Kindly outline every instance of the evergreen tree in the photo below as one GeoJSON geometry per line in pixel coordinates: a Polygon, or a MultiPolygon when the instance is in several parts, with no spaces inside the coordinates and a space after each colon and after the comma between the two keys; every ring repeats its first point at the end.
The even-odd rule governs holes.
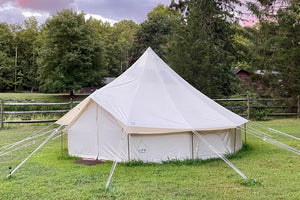
{"type": "Polygon", "coordinates": [[[197,0],[190,0],[192,1],[187,1],[185,5],[188,6],[188,13],[176,33],[169,52],[168,55],[168,60],[172,67],[188,82],[208,96],[213,97],[228,96],[234,92],[234,77],[231,71],[235,63],[235,54],[233,46],[234,36],[234,31],[232,28],[232,19],[233,15],[229,14],[232,8],[230,2],[218,0],[213,1],[197,0]]]}
{"type": "Polygon", "coordinates": [[[275,43],[276,52],[274,60],[275,62],[275,70],[280,72],[280,78],[278,82],[283,92],[280,95],[286,94],[290,96],[295,97],[300,94],[300,1],[292,1],[291,5],[286,8],[280,9],[277,16],[278,26],[276,27],[277,31],[275,43]]]}

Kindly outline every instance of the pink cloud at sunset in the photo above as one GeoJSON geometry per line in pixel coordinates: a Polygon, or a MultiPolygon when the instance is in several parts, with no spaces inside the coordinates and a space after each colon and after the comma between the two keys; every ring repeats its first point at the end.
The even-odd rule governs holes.
{"type": "Polygon", "coordinates": [[[52,1],[46,0],[17,0],[17,3],[19,7],[27,9],[37,10],[41,10],[52,11],[61,10],[62,8],[66,8],[70,7],[71,4],[74,3],[74,0],[50,0],[52,1]]]}

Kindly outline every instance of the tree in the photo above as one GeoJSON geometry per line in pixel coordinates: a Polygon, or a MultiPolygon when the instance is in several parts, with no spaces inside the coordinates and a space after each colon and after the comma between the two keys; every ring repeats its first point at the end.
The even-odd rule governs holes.
{"type": "Polygon", "coordinates": [[[17,57],[16,61],[17,67],[17,75],[19,79],[16,84],[17,84],[24,89],[37,90],[39,86],[38,77],[38,68],[37,61],[38,53],[37,55],[38,47],[36,41],[38,37],[39,33],[39,29],[37,20],[33,16],[24,21],[24,28],[19,30],[15,34],[15,46],[17,53],[17,57]]]}
{"type": "Polygon", "coordinates": [[[0,23],[0,91],[10,90],[13,88],[14,80],[14,55],[13,40],[14,38],[12,33],[7,23],[0,23]]]}
{"type": "Polygon", "coordinates": [[[249,47],[248,52],[249,50],[251,56],[248,57],[249,64],[253,72],[260,69],[261,75],[254,76],[256,82],[260,82],[261,88],[258,92],[259,95],[270,96],[289,96],[296,97],[300,92],[300,70],[299,65],[300,67],[299,53],[300,55],[299,44],[300,38],[299,33],[300,29],[299,22],[299,8],[300,4],[293,0],[290,5],[285,8],[281,8],[278,10],[276,15],[272,14],[272,20],[267,20],[261,17],[261,20],[257,25],[252,28],[245,28],[248,34],[249,39],[253,45],[249,47]]]}
{"type": "Polygon", "coordinates": [[[107,62],[108,60],[109,65],[108,69],[109,73],[109,76],[118,76],[124,71],[132,64],[133,54],[132,50],[134,43],[135,39],[135,35],[139,26],[136,23],[131,20],[123,20],[118,23],[114,24],[109,35],[109,40],[106,44],[107,62]]]}
{"type": "Polygon", "coordinates": [[[170,64],[181,76],[195,87],[210,97],[216,97],[227,96],[235,92],[234,82],[234,78],[231,70],[236,62],[234,49],[232,44],[234,40],[234,31],[232,27],[232,16],[229,11],[232,9],[230,1],[213,0],[215,1],[195,0],[191,0],[184,3],[188,6],[188,14],[182,15],[187,17],[182,20],[181,26],[177,29],[168,54],[168,60],[170,64]]]}
{"type": "Polygon", "coordinates": [[[151,11],[147,15],[147,20],[142,23],[136,34],[136,47],[135,52],[138,58],[146,49],[146,48],[151,47],[160,57],[165,58],[166,54],[166,50],[168,49],[168,44],[175,28],[179,22],[180,18],[180,14],[177,12],[161,4],[160,4],[151,11]]]}
{"type": "Polygon", "coordinates": [[[70,91],[70,94],[84,86],[96,86],[101,84],[103,78],[101,73],[101,69],[103,66],[103,50],[101,44],[93,31],[90,20],[85,21],[83,13],[76,13],[71,10],[64,10],[59,12],[46,21],[45,28],[45,37],[43,46],[41,49],[39,59],[40,80],[43,85],[40,87],[41,91],[48,92],[70,91]]]}
{"type": "Polygon", "coordinates": [[[274,69],[280,73],[279,78],[278,85],[280,85],[281,91],[281,95],[286,95],[286,94],[295,98],[300,94],[300,5],[299,1],[291,1],[291,5],[286,8],[283,8],[278,11],[277,18],[277,22],[279,22],[275,24],[276,33],[274,43],[271,47],[275,48],[276,52],[274,55],[274,69]]]}

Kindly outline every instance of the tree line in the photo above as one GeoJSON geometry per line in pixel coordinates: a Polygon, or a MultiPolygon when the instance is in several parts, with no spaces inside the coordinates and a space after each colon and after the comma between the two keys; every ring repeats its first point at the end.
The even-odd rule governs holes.
{"type": "Polygon", "coordinates": [[[159,5],[147,14],[147,19],[139,25],[130,20],[124,20],[112,25],[106,22],[90,18],[86,20],[83,13],[78,13],[72,10],[63,10],[53,15],[40,25],[34,17],[30,17],[21,24],[8,24],[0,21],[0,91],[9,91],[26,90],[44,92],[72,92],[81,88],[90,86],[97,87],[102,86],[104,77],[116,77],[129,68],[149,46],[180,75],[191,84],[205,94],[213,98],[229,96],[238,93],[248,92],[266,96],[295,96],[300,94],[300,42],[299,38],[300,8],[299,0],[287,1],[266,0],[262,1],[250,1],[245,4],[251,13],[257,16],[260,22],[251,27],[242,27],[238,22],[234,7],[244,1],[232,0],[189,0],[176,2],[172,0],[169,6],[159,5]],[[252,81],[258,81],[262,86],[260,90],[256,90],[254,86],[242,86],[231,71],[237,68],[243,68],[253,74],[252,81]],[[279,5],[280,1],[286,5],[272,12],[272,6],[279,5]],[[263,76],[254,73],[259,70],[263,76]]]}

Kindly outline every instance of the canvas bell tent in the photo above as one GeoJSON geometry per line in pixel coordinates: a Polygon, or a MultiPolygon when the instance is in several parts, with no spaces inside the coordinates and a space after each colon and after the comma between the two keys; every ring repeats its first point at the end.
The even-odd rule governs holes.
{"type": "Polygon", "coordinates": [[[68,135],[68,149],[70,155],[79,157],[110,160],[120,162],[124,161],[139,160],[149,162],[160,162],[166,160],[180,159],[178,160],[199,158],[204,159],[218,157],[208,146],[212,145],[221,154],[233,153],[242,147],[241,133],[238,127],[248,121],[221,106],[194,88],[177,74],[161,59],[155,53],[152,49],[148,48],[145,52],[129,69],[108,85],[96,91],[56,122],[67,127],[68,135]],[[199,134],[199,138],[195,136],[195,131],[199,134]]]}

